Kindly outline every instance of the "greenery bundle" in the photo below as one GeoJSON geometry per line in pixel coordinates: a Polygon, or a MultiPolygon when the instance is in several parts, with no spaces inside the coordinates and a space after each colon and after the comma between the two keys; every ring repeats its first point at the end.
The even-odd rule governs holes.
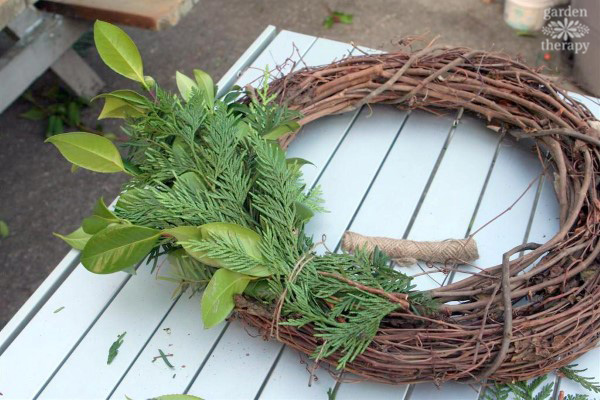
{"type": "Polygon", "coordinates": [[[165,92],[149,77],[144,75],[140,54],[131,39],[118,27],[99,21],[93,27],[96,45],[103,60],[113,70],[140,83],[149,97],[130,90],[120,90],[99,96],[106,100],[101,116],[126,118],[125,132],[129,139],[123,146],[126,155],[122,158],[117,148],[106,138],[82,132],[55,135],[48,139],[73,165],[98,172],[123,172],[131,175],[131,180],[125,185],[113,213],[100,198],[91,216],[84,219],[80,229],[61,238],[82,251],[81,262],[90,271],[101,274],[129,270],[147,257],[157,263],[160,256],[167,255],[181,284],[179,289],[204,290],[201,304],[204,326],[208,329],[225,319],[234,308],[234,295],[244,294],[264,304],[279,303],[278,313],[293,327],[313,323],[322,343],[314,356],[327,357],[335,352],[342,352],[339,369],[367,348],[376,333],[382,318],[395,310],[411,308],[416,313],[425,311],[434,305],[425,295],[411,291],[410,278],[392,269],[382,253],[333,254],[315,255],[315,243],[304,232],[304,224],[322,207],[318,189],[306,193],[300,169],[308,161],[286,158],[276,139],[297,129],[299,114],[275,103],[266,83],[246,105],[234,101],[243,93],[236,87],[220,99],[215,98],[216,89],[211,78],[204,71],[194,70],[194,80],[178,72],[176,77],[180,96],[165,92]],[[376,289],[366,292],[359,285],[376,289]]]}
{"type": "MultiPolygon", "coordinates": [[[[353,57],[323,67],[302,69],[267,85],[268,70],[261,88],[244,91],[235,87],[219,99],[212,79],[201,70],[194,70],[194,80],[177,72],[178,96],[163,91],[152,78],[144,75],[140,54],[131,39],[117,27],[98,21],[94,28],[95,43],[102,59],[111,69],[139,83],[147,95],[126,89],[98,96],[105,99],[102,117],[126,118],[124,158],[109,139],[87,133],[60,134],[48,138],[74,166],[107,173],[122,172],[132,175],[112,212],[101,199],[79,230],[61,237],[81,252],[81,263],[90,271],[102,274],[131,269],[147,257],[156,266],[162,257],[168,257],[180,290],[203,291],[201,306],[205,328],[223,321],[235,309],[242,318],[265,334],[330,364],[375,381],[396,384],[447,380],[507,383],[526,380],[567,366],[572,360],[595,345],[600,334],[600,274],[598,269],[600,210],[597,189],[600,137],[589,111],[535,71],[495,53],[430,45],[419,51],[353,57]],[[557,170],[555,186],[561,207],[561,231],[546,244],[527,244],[505,252],[502,264],[459,282],[426,292],[414,291],[409,277],[393,269],[382,252],[322,253],[303,229],[308,220],[323,208],[318,188],[306,192],[300,167],[309,161],[287,158],[284,151],[300,125],[330,114],[348,111],[369,103],[385,103],[407,108],[440,109],[464,108],[488,119],[492,127],[535,140],[548,168],[557,170]],[[510,256],[526,250],[533,250],[512,261],[510,256]]],[[[542,384],[540,380],[514,387],[527,398],[542,384]]],[[[572,368],[572,378],[600,389],[572,368]]]]}

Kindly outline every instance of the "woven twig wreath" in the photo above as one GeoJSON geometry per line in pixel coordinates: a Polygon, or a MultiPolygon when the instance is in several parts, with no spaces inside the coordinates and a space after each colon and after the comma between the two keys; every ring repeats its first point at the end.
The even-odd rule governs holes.
{"type": "MultiPolygon", "coordinates": [[[[367,350],[346,366],[346,370],[370,380],[394,384],[449,381],[480,382],[487,378],[500,382],[526,379],[546,373],[568,364],[595,345],[600,335],[600,202],[598,198],[600,165],[600,134],[597,123],[588,109],[535,70],[498,53],[430,45],[419,51],[355,56],[325,66],[301,69],[271,83],[271,91],[291,108],[302,112],[304,124],[324,116],[350,111],[366,104],[391,104],[403,109],[423,109],[431,111],[465,109],[518,138],[532,138],[544,157],[545,169],[554,173],[554,186],[560,207],[560,231],[545,244],[528,243],[506,251],[502,256],[503,263],[486,269],[485,273],[428,292],[443,305],[436,315],[425,317],[406,312],[394,312],[382,321],[379,332],[367,350]],[[525,250],[531,250],[514,260],[509,258],[525,250]]],[[[320,343],[309,324],[300,328],[281,325],[278,337],[280,341],[307,354],[312,354],[320,343]]],[[[259,328],[268,336],[273,322],[273,311],[238,295],[237,313],[248,323],[259,328]]],[[[334,365],[339,357],[335,354],[324,361],[334,365]]],[[[290,136],[280,142],[285,148],[294,138],[290,136]]]]}

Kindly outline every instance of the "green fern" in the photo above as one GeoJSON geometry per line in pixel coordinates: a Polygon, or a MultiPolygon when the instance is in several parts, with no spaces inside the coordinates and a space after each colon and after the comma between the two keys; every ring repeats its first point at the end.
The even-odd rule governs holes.
{"type": "Polygon", "coordinates": [[[595,393],[600,393],[600,383],[596,381],[591,377],[585,377],[579,374],[584,372],[588,369],[574,369],[579,364],[572,364],[561,368],[557,371],[561,374],[568,379],[569,379],[580,384],[584,388],[589,391],[593,391],[595,393]]]}

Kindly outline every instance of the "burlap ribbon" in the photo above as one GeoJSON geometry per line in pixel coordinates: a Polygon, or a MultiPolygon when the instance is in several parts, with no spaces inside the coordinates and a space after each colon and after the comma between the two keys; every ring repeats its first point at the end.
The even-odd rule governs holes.
{"type": "Polygon", "coordinates": [[[371,252],[377,247],[386,254],[394,261],[400,265],[405,266],[414,264],[419,260],[434,263],[469,263],[475,260],[479,257],[476,243],[473,238],[461,239],[450,239],[442,241],[418,241],[377,237],[364,236],[354,232],[347,231],[342,238],[342,248],[347,251],[352,252],[357,249],[366,248],[367,251],[371,252]]]}

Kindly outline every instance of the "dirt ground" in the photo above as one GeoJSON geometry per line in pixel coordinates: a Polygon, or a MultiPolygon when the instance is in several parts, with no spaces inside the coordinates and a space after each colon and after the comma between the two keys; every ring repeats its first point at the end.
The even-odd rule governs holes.
{"type": "MultiPolygon", "coordinates": [[[[269,24],[279,28],[385,50],[393,50],[401,36],[419,34],[442,35],[442,42],[475,48],[501,50],[514,56],[521,55],[531,64],[556,66],[555,60],[545,61],[541,49],[541,38],[519,36],[505,24],[502,18],[502,2],[498,0],[489,4],[481,0],[372,0],[368,1],[336,0],[321,1],[313,0],[293,1],[271,0],[201,0],[176,27],[159,32],[154,32],[124,27],[140,48],[146,73],[151,75],[164,87],[175,89],[174,75],[177,70],[190,74],[193,68],[200,68],[210,73],[217,80],[269,24]],[[351,25],[337,24],[330,29],[323,27],[323,21],[328,14],[328,8],[355,15],[351,25]]],[[[72,174],[69,166],[52,146],[43,143],[45,130],[43,123],[24,120],[18,116],[29,108],[26,101],[19,99],[0,115],[0,220],[5,220],[10,229],[10,236],[0,240],[0,329],[7,322],[67,252],[69,246],[53,236],[52,232],[68,233],[78,227],[83,217],[87,216],[96,200],[102,195],[108,204],[116,196],[126,177],[117,175],[105,175],[82,171],[72,174]]],[[[106,91],[133,86],[131,82],[115,74],[102,64],[95,50],[91,47],[84,56],[106,82],[106,91]]],[[[42,88],[57,83],[57,78],[48,71],[34,83],[34,88],[42,88]]],[[[93,122],[99,111],[98,105],[84,111],[84,120],[93,122]]],[[[118,131],[118,122],[104,123],[105,130],[118,131]]]]}

